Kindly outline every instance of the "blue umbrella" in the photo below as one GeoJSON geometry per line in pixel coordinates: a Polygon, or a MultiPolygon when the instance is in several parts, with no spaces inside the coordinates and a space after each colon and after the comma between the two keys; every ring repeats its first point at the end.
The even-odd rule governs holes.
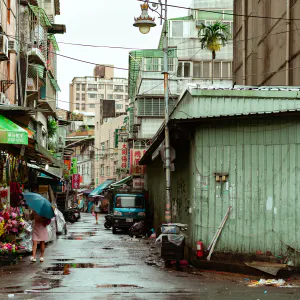
{"type": "Polygon", "coordinates": [[[37,214],[46,218],[51,219],[55,216],[54,213],[51,203],[45,198],[40,195],[41,194],[27,192],[25,193],[23,193],[26,204],[37,213],[37,214]]]}

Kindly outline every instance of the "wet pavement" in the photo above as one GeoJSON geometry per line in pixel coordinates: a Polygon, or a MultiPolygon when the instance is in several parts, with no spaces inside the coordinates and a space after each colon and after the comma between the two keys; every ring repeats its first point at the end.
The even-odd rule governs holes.
{"type": "Polygon", "coordinates": [[[80,221],[68,226],[68,235],[58,237],[57,241],[48,245],[44,263],[30,264],[26,256],[17,265],[7,266],[0,266],[0,299],[136,299],[199,299],[203,300],[210,299],[255,299],[300,299],[300,289],[294,288],[277,288],[273,287],[251,288],[247,287],[248,279],[244,276],[233,274],[222,274],[197,270],[197,272],[183,272],[170,269],[162,269],[155,266],[149,266],[145,262],[150,250],[149,244],[144,240],[137,241],[130,239],[128,235],[122,233],[114,235],[103,227],[103,217],[97,226],[91,214],[83,214],[80,221]]]}

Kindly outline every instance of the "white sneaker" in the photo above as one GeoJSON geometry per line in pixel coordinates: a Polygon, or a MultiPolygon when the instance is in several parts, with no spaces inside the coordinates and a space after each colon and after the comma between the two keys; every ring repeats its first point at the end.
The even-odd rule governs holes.
{"type": "Polygon", "coordinates": [[[44,262],[44,258],[42,257],[40,257],[40,262],[44,262]]]}
{"type": "Polygon", "coordinates": [[[36,259],[34,257],[30,257],[30,262],[33,262],[31,263],[36,262],[36,259]]]}

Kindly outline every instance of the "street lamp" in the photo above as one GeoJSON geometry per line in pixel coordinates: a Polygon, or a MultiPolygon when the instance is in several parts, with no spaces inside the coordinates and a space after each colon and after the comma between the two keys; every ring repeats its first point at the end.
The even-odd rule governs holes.
{"type": "Polygon", "coordinates": [[[156,27],[155,18],[151,18],[148,14],[148,10],[149,6],[148,3],[145,2],[145,3],[141,5],[142,13],[138,18],[135,18],[135,22],[133,25],[133,26],[138,27],[140,31],[142,34],[146,34],[150,32],[151,27],[156,27]]]}
{"type": "Polygon", "coordinates": [[[166,198],[165,215],[165,219],[166,223],[171,223],[171,198],[170,194],[171,182],[171,171],[170,164],[171,166],[170,155],[170,138],[168,125],[169,121],[169,85],[168,78],[169,80],[168,65],[168,25],[166,24],[167,20],[167,0],[165,0],[165,4],[162,3],[162,0],[158,0],[158,3],[152,3],[152,9],[149,5],[149,0],[145,0],[144,4],[141,4],[142,14],[139,18],[135,18],[134,26],[139,27],[140,31],[144,34],[149,32],[151,27],[155,27],[154,19],[148,15],[148,9],[158,14],[162,24],[163,19],[165,23],[163,30],[163,70],[162,74],[164,74],[164,88],[165,110],[165,157],[166,179],[166,198]],[[160,13],[158,10],[160,7],[160,13]]]}

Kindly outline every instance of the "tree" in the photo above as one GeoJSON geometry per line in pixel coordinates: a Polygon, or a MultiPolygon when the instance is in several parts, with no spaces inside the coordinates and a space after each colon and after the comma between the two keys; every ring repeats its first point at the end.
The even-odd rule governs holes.
{"type": "Polygon", "coordinates": [[[227,46],[228,42],[231,37],[230,28],[229,24],[226,24],[220,21],[218,21],[214,24],[210,25],[206,25],[202,23],[199,29],[198,36],[200,40],[199,40],[201,44],[201,48],[204,49],[211,51],[212,55],[212,65],[211,69],[212,73],[212,85],[214,81],[214,61],[216,57],[216,51],[220,51],[222,47],[227,46]]]}

